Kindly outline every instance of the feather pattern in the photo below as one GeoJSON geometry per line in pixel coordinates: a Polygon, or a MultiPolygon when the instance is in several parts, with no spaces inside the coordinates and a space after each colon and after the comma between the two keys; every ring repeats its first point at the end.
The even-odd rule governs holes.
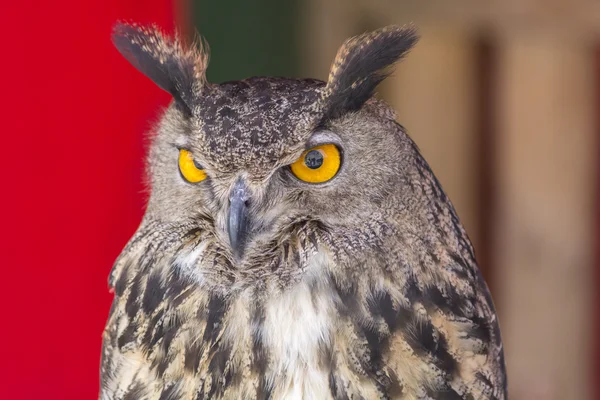
{"type": "Polygon", "coordinates": [[[174,35],[172,40],[156,26],[147,27],[132,23],[117,23],[113,29],[112,40],[118,50],[134,67],[147,76],[162,89],[168,92],[184,106],[191,107],[194,94],[201,91],[208,85],[206,79],[206,71],[208,64],[208,54],[206,43],[200,38],[190,45],[186,45],[179,35],[174,35]]]}
{"type": "Polygon", "coordinates": [[[487,288],[476,268],[472,249],[455,213],[424,161],[420,161],[420,174],[426,177],[427,187],[420,175],[415,182],[415,194],[431,198],[430,213],[443,211],[435,229],[444,240],[429,241],[415,232],[398,230],[398,222],[411,216],[388,214],[371,221],[358,233],[330,227],[326,229],[311,221],[300,222],[278,241],[282,243],[264,254],[253,271],[236,271],[225,259],[215,262],[219,244],[209,230],[187,225],[162,227],[159,236],[156,223],[143,224],[113,268],[112,283],[116,296],[106,332],[102,368],[104,398],[117,399],[136,392],[136,399],[153,398],[158,393],[165,398],[304,398],[439,398],[477,398],[504,399],[505,385],[500,334],[487,288]],[[381,251],[394,257],[382,258],[381,251]],[[195,265],[195,275],[187,270],[195,265]]]}
{"type": "Polygon", "coordinates": [[[327,84],[318,81],[258,78],[212,86],[208,92],[180,90],[188,78],[203,86],[203,78],[189,73],[197,54],[157,50],[172,42],[139,28],[121,28],[117,37],[125,37],[143,65],[140,69],[164,87],[177,81],[175,93],[185,93],[186,112],[174,103],[165,113],[154,134],[148,162],[152,189],[144,220],[113,266],[108,285],[116,293],[103,336],[100,398],[104,400],[229,399],[506,399],[506,374],[499,326],[490,293],[477,267],[473,249],[453,207],[425,160],[385,103],[369,98],[385,67],[403,55],[416,39],[414,31],[393,27],[352,39],[341,48],[327,84]],[[320,185],[309,185],[292,176],[289,165],[318,140],[337,145],[344,159],[335,178],[320,185]],[[226,233],[230,194],[240,180],[248,189],[248,244],[242,258],[235,256],[226,233]],[[184,181],[177,170],[177,156],[181,148],[188,149],[206,170],[207,180],[194,185],[184,181]],[[160,62],[174,56],[175,69],[163,69],[160,62]]]}
{"type": "Polygon", "coordinates": [[[418,37],[415,28],[411,26],[401,27],[392,25],[348,39],[340,48],[333,62],[326,87],[323,93],[324,108],[323,119],[335,118],[345,113],[358,110],[373,94],[377,85],[389,75],[389,67],[404,57],[417,41],[418,37]]]}

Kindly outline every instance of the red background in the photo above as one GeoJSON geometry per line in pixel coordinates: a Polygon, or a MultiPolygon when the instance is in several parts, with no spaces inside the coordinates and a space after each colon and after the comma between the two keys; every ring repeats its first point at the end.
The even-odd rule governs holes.
{"type": "Polygon", "coordinates": [[[0,231],[2,302],[0,333],[0,399],[92,399],[98,396],[101,335],[112,297],[107,290],[107,276],[114,260],[139,223],[144,205],[142,178],[144,143],[143,133],[170,98],[129,65],[112,46],[110,39],[111,26],[119,19],[154,22],[168,29],[174,24],[173,0],[104,0],[100,2],[74,0],[3,2],[0,7],[2,109],[0,157],[2,227],[0,231]]]}

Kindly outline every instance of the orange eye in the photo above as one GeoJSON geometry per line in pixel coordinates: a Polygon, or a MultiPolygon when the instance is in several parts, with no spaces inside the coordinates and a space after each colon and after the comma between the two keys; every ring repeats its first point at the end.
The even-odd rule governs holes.
{"type": "Polygon", "coordinates": [[[178,163],[180,172],[184,179],[191,183],[196,183],[204,180],[207,176],[204,170],[197,165],[194,161],[193,156],[191,152],[187,150],[181,149],[179,155],[179,159],[178,163]]]}
{"type": "Polygon", "coordinates": [[[314,147],[305,151],[299,159],[290,166],[293,174],[300,180],[311,183],[322,183],[328,181],[334,177],[339,170],[341,163],[341,158],[339,149],[333,144],[326,144],[314,147]]]}

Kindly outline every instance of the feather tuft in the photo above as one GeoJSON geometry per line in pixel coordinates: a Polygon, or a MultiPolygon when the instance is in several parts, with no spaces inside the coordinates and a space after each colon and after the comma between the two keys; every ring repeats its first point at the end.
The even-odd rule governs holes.
{"type": "Polygon", "coordinates": [[[393,25],[378,30],[347,39],[338,51],[331,68],[327,84],[322,95],[322,100],[324,104],[324,120],[336,118],[346,113],[358,110],[373,94],[377,85],[389,75],[389,67],[404,57],[419,39],[416,30],[412,25],[402,27],[393,25]]]}
{"type": "Polygon", "coordinates": [[[122,55],[137,69],[149,78],[162,89],[168,92],[178,101],[190,109],[193,97],[196,92],[207,86],[206,73],[209,57],[205,41],[198,35],[191,45],[187,45],[177,33],[171,38],[155,25],[147,27],[132,23],[121,23],[116,24],[113,30],[112,39],[115,46],[122,55]]]}

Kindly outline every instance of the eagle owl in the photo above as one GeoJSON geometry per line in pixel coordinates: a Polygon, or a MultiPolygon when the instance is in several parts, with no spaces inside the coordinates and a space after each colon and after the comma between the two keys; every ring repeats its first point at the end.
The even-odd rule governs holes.
{"type": "Polygon", "coordinates": [[[208,57],[200,43],[189,45],[154,28],[118,23],[112,41],[129,62],[174,98],[154,129],[148,159],[149,201],[142,223],[117,260],[108,279],[115,296],[103,337],[100,399],[506,399],[506,378],[502,342],[491,296],[477,267],[472,246],[453,208],[432,171],[389,107],[373,97],[376,86],[385,78],[390,66],[404,56],[418,39],[414,28],[391,26],[346,40],[336,55],[327,81],[262,77],[211,85],[205,78],[208,57]]]}

